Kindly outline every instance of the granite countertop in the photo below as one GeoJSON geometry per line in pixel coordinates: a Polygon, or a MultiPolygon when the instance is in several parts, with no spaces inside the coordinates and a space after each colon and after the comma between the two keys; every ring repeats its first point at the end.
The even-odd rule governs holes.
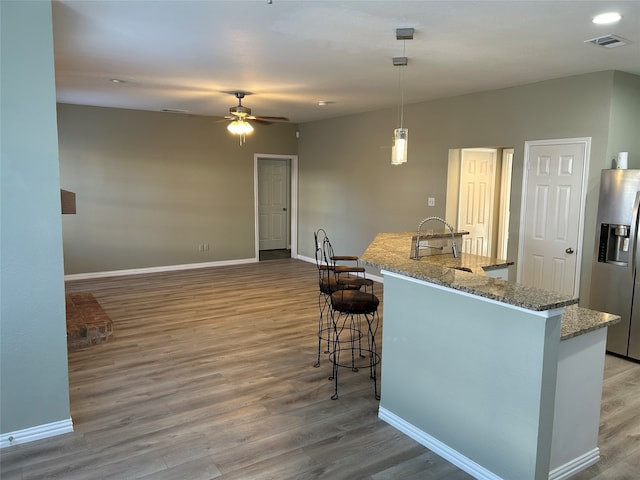
{"type": "Polygon", "coordinates": [[[375,267],[494,300],[535,311],[542,311],[565,307],[561,325],[561,340],[565,340],[620,322],[620,316],[578,307],[578,298],[529,287],[489,277],[485,274],[486,270],[509,267],[513,262],[493,258],[461,253],[459,259],[447,254],[426,256],[418,260],[409,259],[413,232],[379,233],[366,250],[361,258],[362,263],[375,267]],[[472,272],[458,270],[465,267],[472,272]]]}
{"type": "Polygon", "coordinates": [[[504,303],[535,311],[545,311],[577,304],[578,298],[529,287],[486,276],[484,272],[488,269],[506,267],[514,263],[493,258],[461,253],[459,259],[447,254],[426,256],[418,260],[410,260],[411,238],[414,232],[391,232],[378,234],[361,257],[362,263],[385,270],[504,303]],[[471,273],[459,270],[459,268],[469,268],[471,273]]]}
{"type": "Polygon", "coordinates": [[[565,308],[561,323],[561,340],[565,340],[602,328],[615,324],[620,322],[620,316],[608,313],[600,312],[580,307],[576,305],[572,305],[565,308]]]}

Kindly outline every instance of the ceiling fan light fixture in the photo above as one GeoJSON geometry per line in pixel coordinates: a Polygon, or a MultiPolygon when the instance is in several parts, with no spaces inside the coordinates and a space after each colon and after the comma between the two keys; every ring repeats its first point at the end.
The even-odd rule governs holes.
{"type": "Polygon", "coordinates": [[[233,91],[224,93],[232,93],[238,100],[238,105],[234,106],[229,109],[229,115],[225,116],[224,118],[232,121],[227,126],[228,131],[233,134],[239,136],[241,145],[245,144],[245,136],[252,133],[254,129],[249,120],[265,125],[269,125],[274,122],[279,121],[289,122],[289,118],[274,116],[257,116],[251,115],[251,108],[242,105],[242,99],[251,93],[243,91],[233,91]]]}
{"type": "Polygon", "coordinates": [[[246,135],[250,134],[255,130],[250,123],[242,119],[238,119],[228,123],[227,130],[233,134],[239,136],[240,145],[244,144],[246,135]]]}
{"type": "Polygon", "coordinates": [[[227,127],[228,131],[234,134],[239,135],[244,135],[252,133],[254,129],[249,122],[239,119],[231,122],[227,127]]]}

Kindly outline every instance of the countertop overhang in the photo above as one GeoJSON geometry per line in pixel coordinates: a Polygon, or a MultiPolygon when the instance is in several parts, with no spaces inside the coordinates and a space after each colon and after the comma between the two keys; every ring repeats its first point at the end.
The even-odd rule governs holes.
{"type": "Polygon", "coordinates": [[[410,258],[411,238],[414,232],[390,232],[377,234],[360,259],[364,264],[424,281],[533,311],[545,311],[577,304],[579,299],[575,297],[555,293],[485,276],[483,270],[506,267],[514,263],[509,261],[463,253],[457,258],[447,254],[426,256],[417,261],[410,258]],[[465,267],[472,272],[458,270],[465,267]]]}
{"type": "Polygon", "coordinates": [[[361,258],[362,263],[374,267],[493,300],[534,311],[543,311],[566,307],[563,316],[561,328],[561,339],[564,340],[596,330],[620,322],[620,316],[578,307],[578,297],[563,295],[486,276],[486,270],[509,267],[514,262],[487,257],[462,253],[456,259],[450,254],[425,256],[419,260],[410,259],[411,239],[415,232],[389,232],[378,234],[366,250],[361,258]],[[472,272],[458,270],[462,268],[468,269],[472,272]]]}

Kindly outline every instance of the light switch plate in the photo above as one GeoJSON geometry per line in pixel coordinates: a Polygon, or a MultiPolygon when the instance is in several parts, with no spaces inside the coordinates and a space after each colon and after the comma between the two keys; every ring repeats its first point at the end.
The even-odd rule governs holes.
{"type": "Polygon", "coordinates": [[[435,197],[428,197],[428,206],[432,207],[435,206],[435,197]]]}

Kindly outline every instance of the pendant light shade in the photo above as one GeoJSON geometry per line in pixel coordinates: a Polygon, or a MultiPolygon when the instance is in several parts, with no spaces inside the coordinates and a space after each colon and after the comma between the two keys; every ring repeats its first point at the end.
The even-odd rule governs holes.
{"type": "Polygon", "coordinates": [[[392,149],[392,156],[391,165],[399,165],[407,162],[408,133],[408,129],[404,128],[398,128],[394,130],[394,141],[392,149]]]}

